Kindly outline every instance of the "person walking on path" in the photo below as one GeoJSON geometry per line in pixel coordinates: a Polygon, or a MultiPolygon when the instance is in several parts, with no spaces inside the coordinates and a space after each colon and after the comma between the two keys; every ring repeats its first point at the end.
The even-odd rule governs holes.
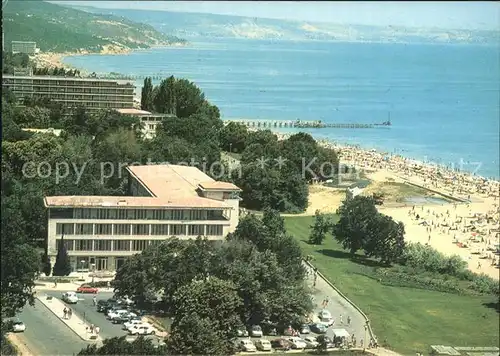
{"type": "Polygon", "coordinates": [[[351,325],[351,318],[349,315],[347,318],[347,324],[350,325],[351,325]]]}
{"type": "Polygon", "coordinates": [[[329,297],[326,297],[325,302],[324,308],[325,306],[325,308],[328,307],[329,301],[330,303],[329,297]]]}
{"type": "Polygon", "coordinates": [[[93,298],[93,305],[96,306],[97,304],[97,299],[95,295],[93,298]]]}
{"type": "Polygon", "coordinates": [[[57,282],[58,281],[54,280],[54,288],[57,288],[57,282]]]}
{"type": "Polygon", "coordinates": [[[68,319],[71,319],[72,315],[72,309],[70,308],[68,308],[68,319]]]}
{"type": "Polygon", "coordinates": [[[66,319],[67,317],[68,311],[66,307],[63,309],[63,319],[66,319]]]}
{"type": "Polygon", "coordinates": [[[340,324],[343,324],[343,316],[341,313],[339,320],[340,320],[340,324]]]}
{"type": "Polygon", "coordinates": [[[100,330],[100,329],[97,325],[95,328],[95,332],[98,337],[100,330]]]}

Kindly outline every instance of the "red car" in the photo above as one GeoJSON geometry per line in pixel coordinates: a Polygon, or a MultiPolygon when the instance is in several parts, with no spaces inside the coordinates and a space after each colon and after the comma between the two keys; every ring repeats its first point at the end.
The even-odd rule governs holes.
{"type": "Polygon", "coordinates": [[[83,285],[79,287],[78,287],[76,291],[78,293],[89,293],[96,294],[98,291],[98,289],[94,287],[92,287],[88,285],[83,285]]]}

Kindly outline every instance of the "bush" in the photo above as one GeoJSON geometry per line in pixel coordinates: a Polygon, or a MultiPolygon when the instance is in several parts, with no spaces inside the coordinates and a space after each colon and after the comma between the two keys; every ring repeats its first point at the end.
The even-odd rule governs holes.
{"type": "Polygon", "coordinates": [[[461,277],[467,269],[467,262],[463,260],[460,256],[456,255],[448,257],[429,246],[418,243],[410,243],[406,245],[405,251],[402,257],[401,263],[406,266],[423,270],[442,274],[446,274],[457,277],[461,277]]]}
{"type": "Polygon", "coordinates": [[[477,273],[471,283],[471,288],[480,293],[485,294],[490,294],[500,296],[500,286],[498,281],[484,274],[477,275],[477,273]]]}
{"type": "Polygon", "coordinates": [[[87,284],[91,286],[91,287],[102,288],[107,287],[110,282],[106,281],[93,281],[95,282],[91,282],[87,284]]]}
{"type": "Polygon", "coordinates": [[[38,281],[43,282],[50,282],[55,283],[53,282],[62,283],[72,283],[77,280],[77,278],[67,277],[63,277],[52,276],[48,277],[40,277],[38,280],[38,281]]]}

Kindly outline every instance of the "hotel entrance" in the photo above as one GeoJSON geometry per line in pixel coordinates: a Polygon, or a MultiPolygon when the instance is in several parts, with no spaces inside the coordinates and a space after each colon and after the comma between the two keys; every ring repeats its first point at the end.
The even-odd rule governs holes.
{"type": "Polygon", "coordinates": [[[101,271],[103,271],[108,270],[108,258],[106,257],[98,257],[97,259],[96,270],[101,271]]]}

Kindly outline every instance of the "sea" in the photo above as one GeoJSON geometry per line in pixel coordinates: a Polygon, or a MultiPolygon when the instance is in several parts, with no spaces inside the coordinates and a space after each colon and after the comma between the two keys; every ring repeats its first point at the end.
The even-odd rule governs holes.
{"type": "MultiPolygon", "coordinates": [[[[466,171],[488,178],[499,179],[500,85],[500,45],[444,44],[355,43],[237,39],[194,39],[188,46],[161,48],[139,51],[124,55],[90,55],[65,57],[62,61],[75,67],[102,74],[113,72],[132,76],[136,81],[138,96],[145,77],[152,76],[154,84],[171,75],[193,81],[204,91],[207,99],[219,107],[223,119],[306,120],[320,120],[326,123],[380,123],[390,119],[392,126],[388,128],[366,129],[305,129],[316,138],[355,145],[466,171]]],[[[292,132],[296,129],[282,129],[283,132],[292,132]]]]}

